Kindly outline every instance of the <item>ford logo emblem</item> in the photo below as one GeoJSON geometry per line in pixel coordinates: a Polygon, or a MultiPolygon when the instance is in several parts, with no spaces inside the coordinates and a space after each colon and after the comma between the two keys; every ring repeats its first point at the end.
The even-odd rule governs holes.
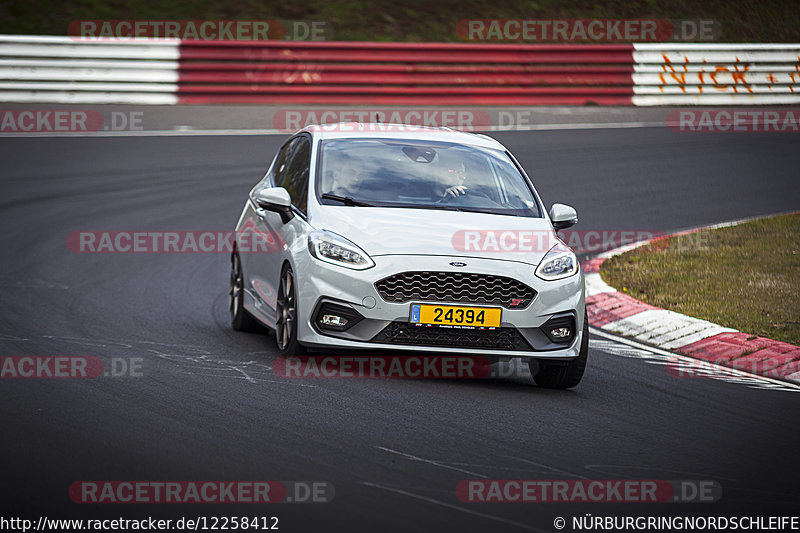
{"type": "Polygon", "coordinates": [[[451,262],[449,263],[451,266],[458,267],[463,267],[467,266],[466,263],[460,262],[451,262]]]}

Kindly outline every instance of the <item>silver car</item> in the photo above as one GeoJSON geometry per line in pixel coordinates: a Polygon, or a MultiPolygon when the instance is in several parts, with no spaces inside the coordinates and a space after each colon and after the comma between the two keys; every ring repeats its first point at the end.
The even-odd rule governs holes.
{"type": "Polygon", "coordinates": [[[302,354],[309,348],[404,350],[483,356],[492,361],[517,357],[527,360],[537,385],[549,388],[573,388],[582,378],[588,354],[588,327],[585,310],[584,278],[575,254],[557,238],[555,231],[576,224],[578,214],[569,206],[555,203],[548,214],[533,185],[517,160],[497,141],[487,136],[448,129],[382,124],[342,123],[308,127],[291,136],[277,153],[264,177],[250,192],[237,225],[230,286],[230,307],[233,329],[251,331],[267,326],[275,331],[279,352],[288,355],[302,354]]]}

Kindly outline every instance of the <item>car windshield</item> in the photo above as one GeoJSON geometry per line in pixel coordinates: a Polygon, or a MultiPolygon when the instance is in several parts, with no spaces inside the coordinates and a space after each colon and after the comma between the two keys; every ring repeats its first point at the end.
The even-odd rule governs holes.
{"type": "Polygon", "coordinates": [[[334,205],[447,209],[531,217],[541,217],[536,200],[525,179],[507,154],[500,150],[456,143],[375,139],[332,139],[321,142],[316,192],[322,204],[334,205]]]}

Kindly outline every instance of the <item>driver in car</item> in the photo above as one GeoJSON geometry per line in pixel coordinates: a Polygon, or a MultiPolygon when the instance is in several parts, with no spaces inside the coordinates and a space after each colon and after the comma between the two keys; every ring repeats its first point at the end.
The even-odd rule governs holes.
{"type": "Polygon", "coordinates": [[[330,192],[335,195],[343,197],[353,197],[357,195],[364,181],[365,175],[364,170],[357,165],[354,161],[346,160],[338,169],[333,171],[333,176],[332,187],[330,192]]]}
{"type": "Polygon", "coordinates": [[[444,184],[445,188],[441,195],[440,202],[451,198],[455,198],[467,194],[468,188],[463,184],[467,177],[463,166],[460,168],[452,168],[448,169],[447,173],[444,177],[444,184]]]}

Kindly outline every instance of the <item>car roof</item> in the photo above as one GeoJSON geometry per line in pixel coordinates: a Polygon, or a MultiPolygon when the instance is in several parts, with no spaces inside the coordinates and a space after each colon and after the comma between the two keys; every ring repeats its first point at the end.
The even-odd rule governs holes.
{"type": "Polygon", "coordinates": [[[311,125],[301,130],[307,132],[320,139],[347,139],[384,138],[431,141],[442,141],[505,150],[504,146],[494,139],[485,135],[460,131],[445,127],[436,127],[389,123],[355,122],[341,122],[323,125],[311,125]]]}

